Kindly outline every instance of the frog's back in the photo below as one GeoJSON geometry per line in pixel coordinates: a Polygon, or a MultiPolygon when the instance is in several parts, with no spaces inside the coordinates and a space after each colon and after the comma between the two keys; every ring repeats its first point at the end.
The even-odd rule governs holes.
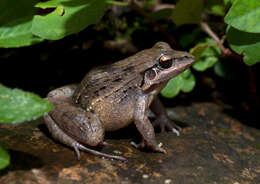
{"type": "Polygon", "coordinates": [[[79,104],[82,108],[86,109],[91,106],[92,106],[98,101],[103,101],[101,100],[110,96],[117,91],[120,91],[120,89],[125,87],[129,81],[133,81],[136,76],[131,74],[135,73],[134,68],[135,67],[130,66],[124,67],[126,66],[117,66],[111,65],[110,66],[106,65],[108,66],[104,66],[93,69],[87,74],[79,85],[75,92],[73,96],[73,101],[77,104],[79,104]]]}
{"type": "Polygon", "coordinates": [[[128,87],[131,82],[131,85],[140,86],[142,82],[142,78],[140,79],[141,73],[155,64],[150,61],[154,61],[157,54],[155,50],[151,49],[147,49],[136,54],[126,59],[120,61],[113,64],[99,67],[93,69],[87,74],[79,85],[75,92],[73,96],[73,101],[77,104],[79,104],[82,108],[86,109],[98,101],[103,101],[101,100],[109,96],[110,96],[121,89],[128,87]]]}

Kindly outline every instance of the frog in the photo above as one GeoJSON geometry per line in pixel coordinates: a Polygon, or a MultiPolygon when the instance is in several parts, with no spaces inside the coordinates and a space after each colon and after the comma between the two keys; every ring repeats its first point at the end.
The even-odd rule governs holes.
{"type": "Polygon", "coordinates": [[[179,135],[181,128],[170,120],[163,105],[157,96],[167,83],[171,79],[179,75],[192,65],[194,61],[194,56],[184,51],[173,50],[167,42],[158,42],[151,48],[143,50],[123,60],[107,65],[97,67],[90,70],[79,84],[73,84],[61,87],[48,93],[46,99],[53,105],[53,109],[48,113],[44,115],[45,123],[53,138],[66,145],[74,149],[78,159],[80,159],[80,151],[84,151],[104,158],[126,161],[125,157],[118,155],[109,154],[98,151],[93,147],[106,146],[107,144],[104,140],[105,132],[116,131],[127,126],[131,123],[135,124],[137,130],[141,136],[141,142],[138,144],[133,143],[133,146],[140,149],[144,148],[149,149],[154,152],[167,153],[160,143],[158,145],[155,135],[154,126],[159,125],[163,130],[168,129],[179,135]],[[147,116],[148,108],[152,111],[156,117],[152,123],[147,116]]]}

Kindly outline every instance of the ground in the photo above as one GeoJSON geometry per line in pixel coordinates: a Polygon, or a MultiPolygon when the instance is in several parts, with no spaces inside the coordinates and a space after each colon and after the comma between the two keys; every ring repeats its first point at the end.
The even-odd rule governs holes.
{"type": "Polygon", "coordinates": [[[178,137],[174,134],[170,132],[158,133],[156,135],[158,142],[163,142],[163,147],[167,150],[168,154],[154,153],[147,150],[138,150],[131,146],[129,142],[139,136],[134,126],[131,126],[113,133],[107,134],[106,141],[111,145],[99,149],[103,152],[121,155],[127,158],[127,162],[103,159],[81,151],[81,160],[78,161],[73,150],[53,140],[43,122],[42,118],[26,123],[19,125],[11,125],[1,124],[0,129],[0,141],[8,148],[12,158],[11,165],[0,173],[0,183],[42,183],[46,184],[59,183],[65,184],[76,183],[121,183],[125,184],[140,183],[190,184],[194,183],[235,184],[255,184],[260,183],[260,131],[256,129],[246,126],[236,119],[227,114],[224,108],[212,103],[200,102],[169,109],[169,116],[177,121],[183,128],[182,134],[178,137]]]}

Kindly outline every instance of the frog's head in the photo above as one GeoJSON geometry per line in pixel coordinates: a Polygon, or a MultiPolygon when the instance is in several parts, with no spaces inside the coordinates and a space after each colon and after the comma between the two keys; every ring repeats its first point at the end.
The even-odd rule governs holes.
{"type": "Polygon", "coordinates": [[[177,51],[172,49],[167,43],[163,42],[159,42],[154,45],[153,49],[157,49],[160,50],[159,54],[156,59],[155,65],[147,69],[144,73],[144,79],[142,87],[143,90],[146,90],[153,86],[157,86],[159,84],[165,83],[169,80],[175,77],[183,72],[190,66],[194,63],[195,60],[193,55],[183,51],[177,51]]]}

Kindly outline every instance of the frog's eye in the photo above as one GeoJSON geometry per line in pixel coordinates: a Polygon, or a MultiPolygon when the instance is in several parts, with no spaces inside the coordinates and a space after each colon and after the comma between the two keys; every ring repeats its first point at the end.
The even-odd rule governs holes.
{"type": "Polygon", "coordinates": [[[164,69],[170,68],[172,66],[172,62],[173,62],[171,57],[169,56],[163,55],[165,56],[161,56],[159,59],[159,66],[164,69]]]}

